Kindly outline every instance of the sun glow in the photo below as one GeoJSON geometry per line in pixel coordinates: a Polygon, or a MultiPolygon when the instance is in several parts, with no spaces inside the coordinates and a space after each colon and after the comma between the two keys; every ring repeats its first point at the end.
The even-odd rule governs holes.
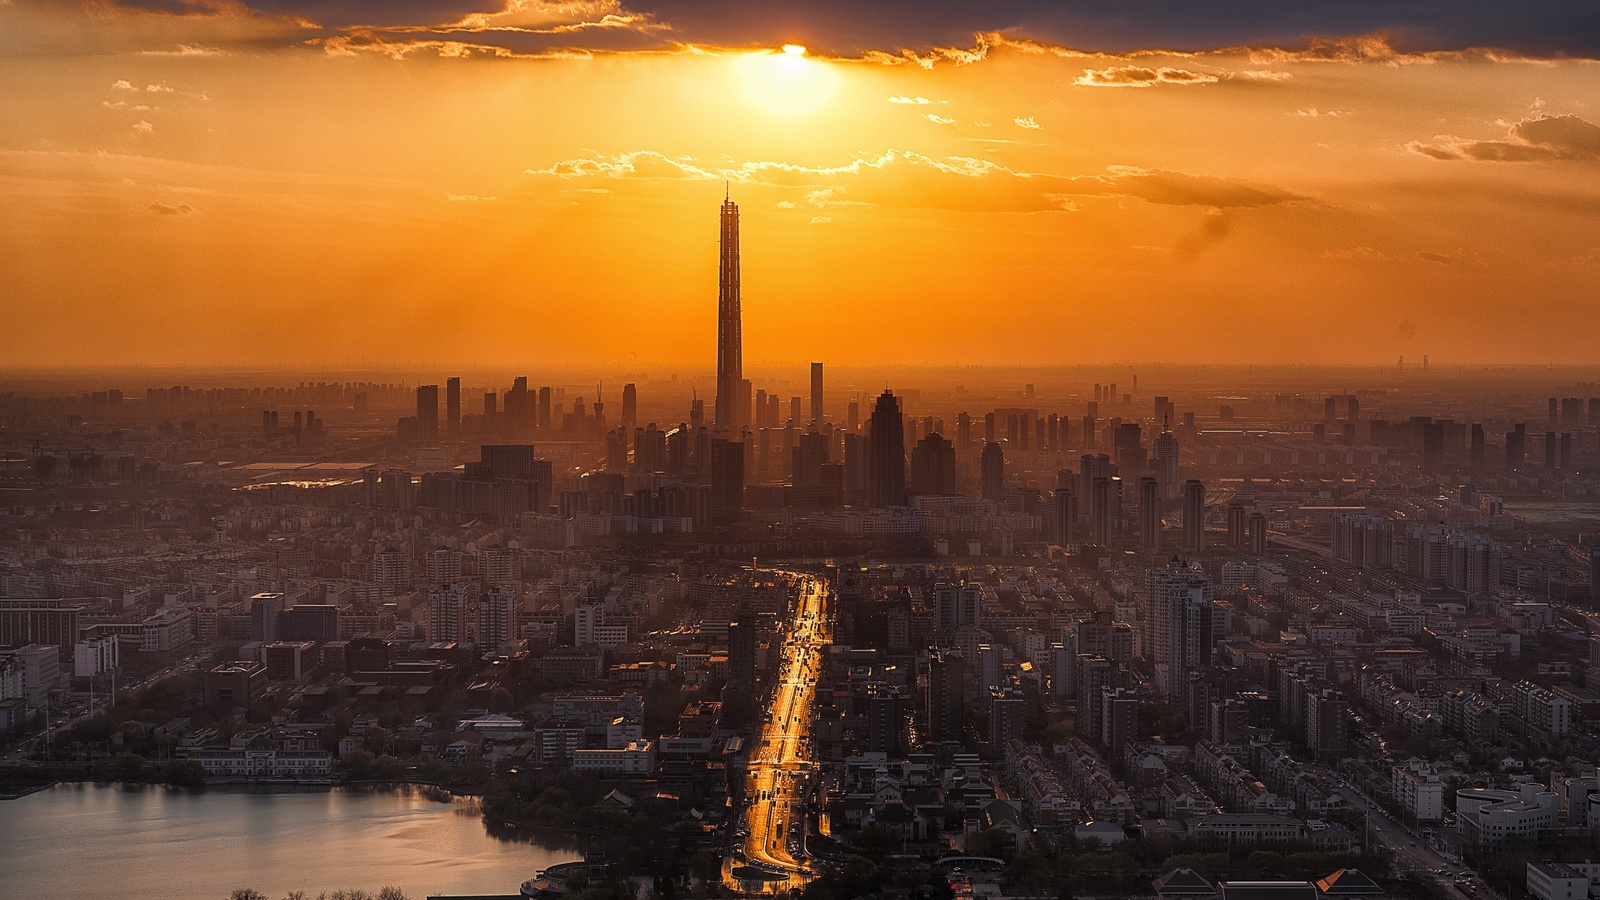
{"type": "Polygon", "coordinates": [[[780,52],[766,51],[745,54],[738,61],[736,72],[750,100],[767,111],[782,115],[801,115],[815,112],[834,96],[841,79],[830,63],[808,58],[803,45],[785,44],[780,52]]]}

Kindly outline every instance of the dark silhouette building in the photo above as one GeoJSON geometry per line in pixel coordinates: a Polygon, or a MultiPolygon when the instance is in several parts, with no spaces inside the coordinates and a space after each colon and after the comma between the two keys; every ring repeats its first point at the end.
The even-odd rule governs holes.
{"type": "Polygon", "coordinates": [[[910,493],[917,495],[951,495],[957,493],[956,464],[955,446],[935,431],[922,438],[912,450],[910,469],[910,493]]]}
{"type": "Polygon", "coordinates": [[[1004,493],[1004,455],[1002,447],[995,441],[986,444],[982,451],[980,463],[981,493],[982,499],[1001,503],[1004,493]]]}
{"type": "Polygon", "coordinates": [[[737,205],[726,196],[720,214],[720,237],[716,405],[715,423],[718,433],[738,435],[747,423],[749,408],[742,372],[742,330],[739,214],[737,205]]]}
{"type": "Polygon", "coordinates": [[[1184,551],[1191,553],[1204,552],[1205,502],[1206,492],[1204,484],[1198,480],[1191,479],[1184,482],[1182,490],[1183,507],[1184,551]]]}
{"type": "Polygon", "coordinates": [[[877,399],[870,421],[870,437],[869,489],[872,507],[903,506],[907,504],[905,441],[903,421],[898,399],[887,388],[877,399]]]}
{"type": "Polygon", "coordinates": [[[437,384],[419,386],[416,390],[416,406],[419,437],[424,440],[436,440],[439,436],[439,388],[437,384]]]}

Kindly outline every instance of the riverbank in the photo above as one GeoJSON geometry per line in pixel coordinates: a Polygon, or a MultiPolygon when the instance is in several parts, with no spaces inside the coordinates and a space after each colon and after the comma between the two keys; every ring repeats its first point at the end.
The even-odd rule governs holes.
{"type": "Polygon", "coordinates": [[[530,831],[511,836],[503,826],[490,827],[474,797],[442,804],[439,791],[406,785],[347,787],[240,784],[193,788],[77,782],[31,792],[0,811],[0,845],[8,848],[4,895],[34,897],[101,896],[112,883],[126,896],[225,897],[238,888],[252,888],[275,898],[298,889],[311,894],[394,883],[409,896],[511,894],[538,870],[582,856],[563,842],[530,831]],[[83,856],[84,846],[96,847],[94,855],[83,856]]]}

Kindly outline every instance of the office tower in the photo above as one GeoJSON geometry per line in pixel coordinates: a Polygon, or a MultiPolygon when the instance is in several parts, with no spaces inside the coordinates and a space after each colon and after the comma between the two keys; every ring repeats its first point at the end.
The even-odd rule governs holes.
{"type": "Polygon", "coordinates": [[[1069,487],[1060,487],[1053,492],[1053,498],[1051,538],[1062,545],[1073,542],[1077,535],[1078,504],[1076,496],[1069,487]]]}
{"type": "Polygon", "coordinates": [[[742,618],[730,624],[728,629],[729,641],[728,661],[729,669],[728,683],[732,686],[753,687],[756,679],[755,664],[757,642],[756,637],[756,625],[753,619],[742,618]]]}
{"type": "Polygon", "coordinates": [[[498,394],[492,391],[484,393],[479,433],[484,436],[496,435],[499,425],[497,418],[498,394]]]}
{"type": "Polygon", "coordinates": [[[439,385],[423,385],[416,388],[416,409],[419,437],[424,440],[436,440],[439,436],[439,385]]]}
{"type": "Polygon", "coordinates": [[[1481,423],[1475,423],[1471,426],[1470,449],[1470,468],[1476,473],[1484,468],[1486,456],[1485,433],[1481,423]]]}
{"type": "Polygon", "coordinates": [[[714,426],[721,435],[737,435],[747,424],[748,404],[742,371],[742,356],[739,211],[737,205],[726,196],[720,213],[720,242],[716,405],[714,426]]]}
{"type": "Polygon", "coordinates": [[[982,450],[980,465],[981,475],[981,499],[999,503],[1004,499],[1004,456],[1002,448],[998,443],[990,442],[982,450]]]}
{"type": "Polygon", "coordinates": [[[1184,482],[1182,496],[1183,502],[1184,550],[1190,553],[1200,553],[1204,551],[1205,501],[1206,493],[1204,484],[1200,480],[1191,479],[1184,482]]]}
{"type": "Polygon", "coordinates": [[[959,652],[935,649],[930,655],[925,703],[928,719],[928,738],[930,742],[959,741],[961,736],[964,691],[963,660],[959,652]]]}
{"type": "Polygon", "coordinates": [[[712,514],[721,520],[728,521],[736,517],[743,504],[745,447],[742,441],[717,438],[710,442],[710,477],[711,487],[710,504],[712,514]]]}
{"type": "Polygon", "coordinates": [[[593,646],[596,642],[595,633],[596,627],[600,624],[602,608],[598,603],[589,602],[576,605],[574,612],[574,646],[581,647],[593,646]]]}
{"type": "Polygon", "coordinates": [[[625,383],[622,390],[620,425],[631,429],[637,426],[637,388],[635,383],[625,383]]]}
{"type": "Polygon", "coordinates": [[[852,399],[847,405],[847,432],[854,433],[859,431],[860,422],[859,413],[860,407],[859,400],[852,399]]]}
{"type": "Polygon", "coordinates": [[[810,398],[811,428],[819,430],[824,420],[823,405],[823,362],[812,362],[810,372],[811,377],[810,398]]]}
{"type": "Polygon", "coordinates": [[[1514,431],[1506,433],[1505,442],[1505,468],[1508,473],[1513,473],[1523,468],[1526,450],[1526,425],[1520,423],[1515,426],[1514,431]]]}
{"type": "Polygon", "coordinates": [[[1212,581],[1198,570],[1187,568],[1175,562],[1164,568],[1150,570],[1147,587],[1148,611],[1146,619],[1146,644],[1155,666],[1157,687],[1170,698],[1179,696],[1190,672],[1205,669],[1211,665],[1213,648],[1217,639],[1226,634],[1227,618],[1224,610],[1213,603],[1212,581]]]}
{"type": "Polygon", "coordinates": [[[1083,449],[1095,449],[1098,445],[1096,430],[1096,415],[1088,414],[1082,417],[1082,438],[1081,442],[1083,449]]]}
{"type": "Polygon", "coordinates": [[[869,497],[870,463],[869,438],[864,435],[848,432],[843,435],[844,484],[846,494],[852,498],[865,498],[869,497]]]}
{"type": "Polygon", "coordinates": [[[452,377],[447,379],[446,390],[446,432],[449,437],[454,438],[460,436],[462,410],[461,405],[461,381],[459,377],[452,377]]]}
{"type": "Polygon", "coordinates": [[[1552,423],[1559,421],[1558,410],[1558,399],[1551,396],[1548,400],[1548,411],[1547,420],[1552,423]]]}
{"type": "Polygon", "coordinates": [[[1557,454],[1557,436],[1555,431],[1547,431],[1545,434],[1544,446],[1545,456],[1545,468],[1548,470],[1556,470],[1558,461],[1557,454]]]}
{"type": "Polygon", "coordinates": [[[1155,472],[1161,491],[1161,499],[1166,500],[1177,499],[1180,490],[1179,473],[1179,445],[1175,436],[1168,430],[1164,429],[1154,443],[1155,472]]]}
{"type": "Polygon", "coordinates": [[[1258,511],[1250,513],[1247,519],[1247,530],[1249,551],[1252,555],[1261,556],[1266,553],[1267,529],[1267,520],[1263,513],[1258,511]]]}
{"type": "Polygon", "coordinates": [[[928,435],[918,442],[911,452],[909,489],[911,494],[923,496],[934,495],[952,495],[957,493],[956,474],[956,448],[936,432],[928,435]]]}
{"type": "Polygon", "coordinates": [[[550,387],[540,387],[537,393],[537,407],[534,425],[538,430],[548,433],[552,427],[552,392],[550,387]]]}
{"type": "Polygon", "coordinates": [[[877,399],[870,421],[869,445],[870,449],[869,485],[872,507],[905,506],[907,502],[906,485],[906,465],[902,417],[898,399],[887,388],[877,399]]]}
{"type": "Polygon", "coordinates": [[[1558,464],[1561,471],[1570,471],[1572,466],[1573,438],[1572,434],[1568,432],[1562,432],[1559,438],[1559,451],[1558,464]]]}
{"type": "Polygon", "coordinates": [[[516,639],[516,619],[518,611],[517,595],[514,589],[503,586],[479,596],[477,614],[477,637],[479,646],[483,648],[497,648],[516,639]]]}
{"type": "Polygon", "coordinates": [[[972,418],[967,412],[960,412],[957,418],[957,430],[956,447],[958,451],[964,451],[971,445],[972,437],[972,418]]]}
{"type": "Polygon", "coordinates": [[[1247,546],[1247,510],[1243,504],[1236,501],[1229,504],[1227,511],[1227,545],[1230,550],[1244,550],[1247,546]]]}
{"type": "Polygon", "coordinates": [[[1159,552],[1161,523],[1160,485],[1154,476],[1140,476],[1138,483],[1138,497],[1140,545],[1149,550],[1159,552]]]}
{"type": "Polygon", "coordinates": [[[878,683],[869,685],[866,706],[868,741],[867,748],[869,752],[884,753],[891,759],[904,753],[905,714],[902,710],[898,689],[890,685],[878,683]]]}

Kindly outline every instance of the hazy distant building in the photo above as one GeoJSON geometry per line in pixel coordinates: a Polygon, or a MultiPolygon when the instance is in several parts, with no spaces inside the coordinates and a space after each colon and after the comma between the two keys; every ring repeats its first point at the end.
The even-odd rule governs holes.
{"type": "Polygon", "coordinates": [[[623,427],[632,428],[636,426],[638,417],[637,410],[637,386],[633,383],[627,383],[623,385],[621,406],[620,423],[623,427]]]}
{"type": "Polygon", "coordinates": [[[991,442],[986,444],[982,451],[980,463],[981,483],[981,495],[984,500],[999,502],[1004,498],[1004,455],[1002,447],[997,443],[991,442]]]}
{"type": "Polygon", "coordinates": [[[956,447],[935,431],[921,439],[912,450],[910,466],[910,493],[914,495],[951,495],[957,493],[956,447]]]}
{"type": "Polygon", "coordinates": [[[1161,485],[1154,476],[1141,476],[1138,482],[1138,505],[1140,545],[1148,550],[1159,551],[1161,540],[1161,485]]]}
{"type": "Polygon", "coordinates": [[[461,381],[459,377],[452,377],[447,380],[446,391],[446,432],[449,437],[454,438],[460,436],[462,411],[461,402],[461,381]]]}
{"type": "Polygon", "coordinates": [[[439,436],[439,388],[437,384],[419,386],[416,390],[416,412],[419,438],[426,440],[436,440],[439,436]]]}
{"type": "Polygon", "coordinates": [[[824,419],[823,380],[823,362],[812,362],[810,369],[810,386],[811,428],[820,429],[824,419]]]}

